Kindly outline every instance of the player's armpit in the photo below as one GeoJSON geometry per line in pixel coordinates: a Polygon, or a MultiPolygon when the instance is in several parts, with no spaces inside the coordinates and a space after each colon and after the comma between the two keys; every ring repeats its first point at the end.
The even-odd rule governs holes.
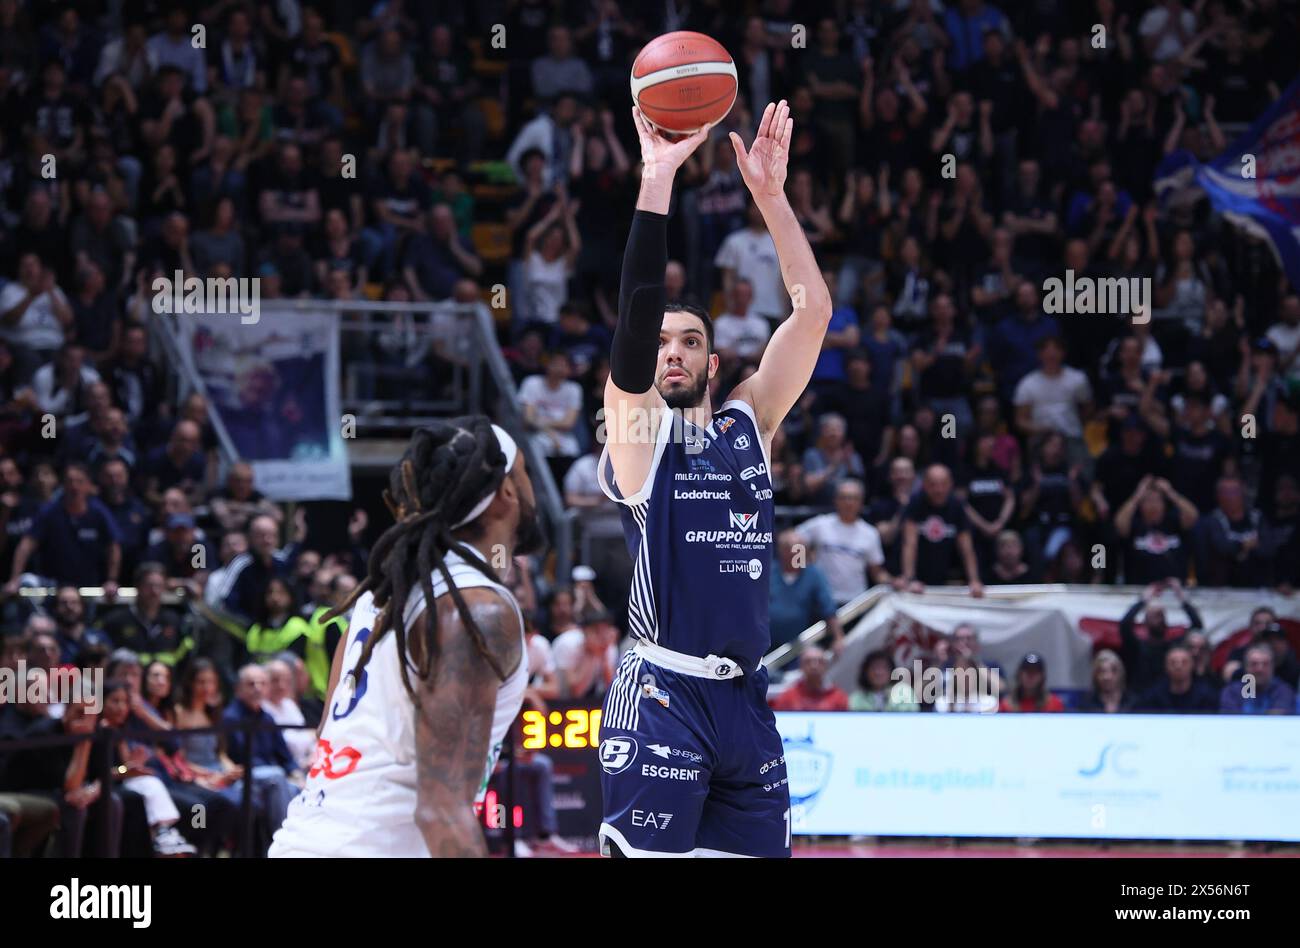
{"type": "Polygon", "coordinates": [[[609,454],[615,481],[622,495],[628,498],[641,489],[652,467],[659,433],[665,413],[670,411],[659,391],[652,386],[647,392],[635,394],[622,391],[613,382],[611,377],[606,384],[604,400],[604,413],[599,423],[609,454]]]}
{"type": "MultiPolygon", "coordinates": [[[[417,802],[415,820],[432,855],[442,857],[486,855],[483,837],[473,810],[473,801],[485,777],[497,692],[501,680],[479,650],[463,618],[448,595],[438,601],[438,658],[433,675],[416,683],[420,706],[416,711],[417,802]]],[[[487,650],[508,676],[523,659],[522,632],[515,610],[498,594],[488,589],[462,590],[472,621],[482,636],[487,650]]],[[[412,657],[419,661],[428,613],[422,613],[408,632],[412,657]]]]}

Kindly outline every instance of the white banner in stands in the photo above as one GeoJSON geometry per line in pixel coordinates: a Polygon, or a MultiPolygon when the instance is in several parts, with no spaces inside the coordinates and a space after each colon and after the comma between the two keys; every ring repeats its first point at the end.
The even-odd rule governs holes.
{"type": "MultiPolygon", "coordinates": [[[[977,601],[964,594],[934,590],[921,595],[890,592],[851,628],[841,657],[833,666],[829,677],[849,694],[855,688],[861,660],[872,650],[884,648],[892,652],[896,663],[908,667],[928,650],[938,634],[949,635],[960,622],[972,623],[979,633],[982,657],[1000,663],[1009,679],[1027,651],[1039,652],[1046,664],[1050,689],[1089,689],[1094,641],[1118,649],[1118,622],[1141,592],[1133,587],[1045,587],[1040,591],[991,595],[977,601]]],[[[1300,597],[1261,591],[1226,589],[1198,589],[1189,591],[1189,601],[1198,611],[1217,656],[1236,643],[1234,636],[1247,627],[1251,611],[1258,606],[1272,607],[1298,646],[1297,631],[1300,627],[1300,597]]],[[[1157,600],[1165,606],[1170,627],[1185,626],[1189,621],[1175,598],[1167,593],[1157,600]]]]}
{"type": "Polygon", "coordinates": [[[784,742],[794,833],[818,835],[937,836],[1300,841],[1300,728],[1293,717],[1261,717],[1050,714],[943,715],[924,713],[776,713],[784,742]]]}
{"type": "Polygon", "coordinates": [[[275,501],[344,500],[351,498],[350,470],[342,437],[339,398],[339,336],[336,313],[268,313],[256,323],[246,324],[232,315],[177,315],[182,351],[201,383],[217,433],[235,456],[252,464],[256,488],[275,501]]]}

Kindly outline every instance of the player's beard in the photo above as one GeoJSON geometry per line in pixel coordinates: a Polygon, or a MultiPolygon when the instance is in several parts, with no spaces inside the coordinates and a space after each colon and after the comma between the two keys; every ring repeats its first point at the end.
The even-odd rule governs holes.
{"type": "Polygon", "coordinates": [[[516,531],[514,555],[528,555],[542,552],[546,546],[546,539],[535,506],[526,502],[521,497],[520,504],[520,520],[516,531]]]}
{"type": "Polygon", "coordinates": [[[687,388],[681,384],[675,384],[672,388],[661,389],[660,393],[668,407],[675,410],[685,410],[698,407],[703,403],[707,388],[708,380],[706,373],[701,373],[693,386],[687,388]]]}

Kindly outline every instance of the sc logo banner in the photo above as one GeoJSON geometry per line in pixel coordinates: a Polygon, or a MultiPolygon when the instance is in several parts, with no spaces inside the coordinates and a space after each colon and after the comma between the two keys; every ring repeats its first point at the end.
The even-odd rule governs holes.
{"type": "MultiPolygon", "coordinates": [[[[343,668],[348,669],[339,680],[338,686],[342,690],[354,682],[350,669],[354,669],[372,629],[363,627],[345,654],[343,668]]],[[[336,721],[348,716],[355,708],[366,692],[368,685],[368,672],[363,668],[359,681],[355,681],[350,700],[344,710],[339,711],[339,702],[335,702],[331,710],[331,717],[336,721]]]]}
{"type": "Polygon", "coordinates": [[[602,768],[609,774],[613,775],[623,772],[634,762],[638,751],[638,745],[634,739],[626,737],[609,737],[602,741],[599,750],[599,756],[602,768]]]}

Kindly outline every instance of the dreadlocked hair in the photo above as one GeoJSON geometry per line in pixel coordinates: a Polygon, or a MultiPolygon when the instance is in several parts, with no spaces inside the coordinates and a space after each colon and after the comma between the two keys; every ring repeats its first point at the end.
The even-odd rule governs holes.
{"type": "Polygon", "coordinates": [[[366,577],[344,602],[324,617],[326,621],[347,612],[366,591],[372,591],[378,618],[351,673],[354,682],[359,679],[377,643],[391,630],[396,637],[403,684],[417,706],[421,703],[408,675],[407,601],[417,585],[424,595],[426,617],[425,630],[415,667],[421,679],[431,679],[438,663],[438,623],[431,578],[434,568],[440,573],[476,649],[503,682],[507,674],[490,650],[444,560],[448,552],[454,551],[495,583],[502,580],[477,554],[451,535],[451,530],[478,502],[498,489],[506,476],[506,459],[488,418],[480,415],[438,421],[416,430],[399,464],[390,472],[390,484],[382,496],[396,521],[377,541],[371,553],[366,577]]]}

